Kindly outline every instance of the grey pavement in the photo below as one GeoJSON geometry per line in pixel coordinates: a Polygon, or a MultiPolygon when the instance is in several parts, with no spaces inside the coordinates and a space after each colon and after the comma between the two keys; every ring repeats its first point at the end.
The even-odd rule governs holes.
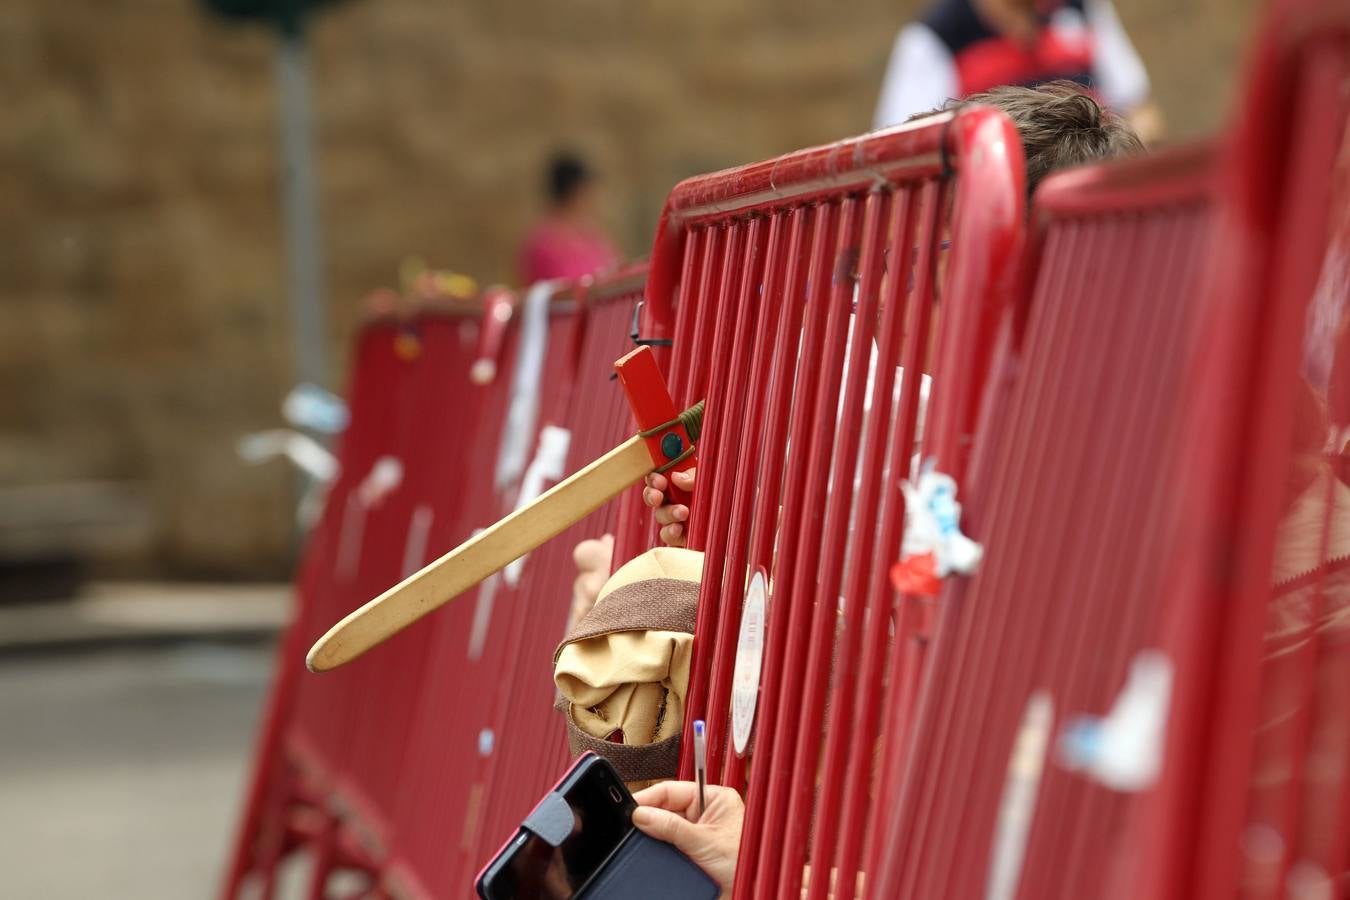
{"type": "MultiPolygon", "coordinates": [[[[191,611],[175,590],[146,589],[122,603],[96,603],[84,610],[99,627],[82,631],[97,640],[65,643],[62,653],[25,652],[0,655],[0,897],[59,899],[96,897],[176,900],[213,897],[234,830],[262,701],[271,674],[273,646],[269,640],[240,641],[240,635],[266,633],[257,620],[240,630],[241,605],[207,616],[207,603],[191,611]],[[121,641],[138,633],[163,637],[152,642],[121,641]],[[135,629],[126,620],[130,609],[145,617],[135,629]],[[219,627],[228,644],[213,639],[211,624],[219,627]],[[179,600],[152,616],[154,605],[179,600]],[[105,626],[121,636],[110,643],[105,626]]],[[[31,609],[26,620],[34,635],[50,625],[45,642],[65,627],[68,639],[83,632],[72,623],[42,623],[31,609]]],[[[0,617],[0,643],[15,644],[18,613],[0,617]]],[[[274,590],[272,601],[258,601],[257,613],[281,621],[274,590]]]]}

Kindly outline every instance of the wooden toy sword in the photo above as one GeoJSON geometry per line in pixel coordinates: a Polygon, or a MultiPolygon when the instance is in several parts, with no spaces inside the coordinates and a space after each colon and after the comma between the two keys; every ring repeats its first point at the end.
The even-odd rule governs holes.
{"type": "MultiPolygon", "coordinates": [[[[682,471],[695,465],[694,451],[702,420],[703,403],[677,414],[649,347],[640,347],[614,364],[637,419],[639,432],[520,508],[343,618],[314,644],[305,662],[313,672],[328,671],[351,661],[556,536],[653,471],[682,471]]],[[[673,488],[675,502],[688,503],[687,496],[673,488]]]]}

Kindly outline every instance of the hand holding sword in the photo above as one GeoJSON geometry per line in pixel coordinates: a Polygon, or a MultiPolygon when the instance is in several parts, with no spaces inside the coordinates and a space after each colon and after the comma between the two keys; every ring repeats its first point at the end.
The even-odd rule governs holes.
{"type": "MultiPolygon", "coordinates": [[[[639,432],[539,496],[534,502],[518,509],[343,618],[314,644],[305,663],[312,672],[324,672],[348,663],[559,534],[650,473],[683,471],[695,465],[695,446],[702,422],[703,402],[677,414],[650,349],[644,345],[614,364],[637,418],[639,432]]],[[[689,502],[682,491],[679,502],[689,502]]]]}

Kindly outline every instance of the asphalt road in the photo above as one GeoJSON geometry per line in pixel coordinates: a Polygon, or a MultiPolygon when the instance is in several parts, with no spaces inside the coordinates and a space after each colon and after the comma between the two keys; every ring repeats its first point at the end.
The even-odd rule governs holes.
{"type": "Polygon", "coordinates": [[[195,643],[143,648],[0,657],[0,896],[57,900],[94,897],[181,900],[213,897],[233,832],[253,740],[272,663],[271,646],[195,643]]]}

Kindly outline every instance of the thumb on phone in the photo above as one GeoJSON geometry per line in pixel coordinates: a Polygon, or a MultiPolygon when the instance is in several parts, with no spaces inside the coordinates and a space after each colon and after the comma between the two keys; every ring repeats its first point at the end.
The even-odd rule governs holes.
{"type": "Polygon", "coordinates": [[[694,857],[705,849],[706,838],[695,825],[676,813],[667,810],[649,806],[639,806],[633,812],[632,821],[637,828],[653,838],[672,844],[688,856],[694,857]]]}

